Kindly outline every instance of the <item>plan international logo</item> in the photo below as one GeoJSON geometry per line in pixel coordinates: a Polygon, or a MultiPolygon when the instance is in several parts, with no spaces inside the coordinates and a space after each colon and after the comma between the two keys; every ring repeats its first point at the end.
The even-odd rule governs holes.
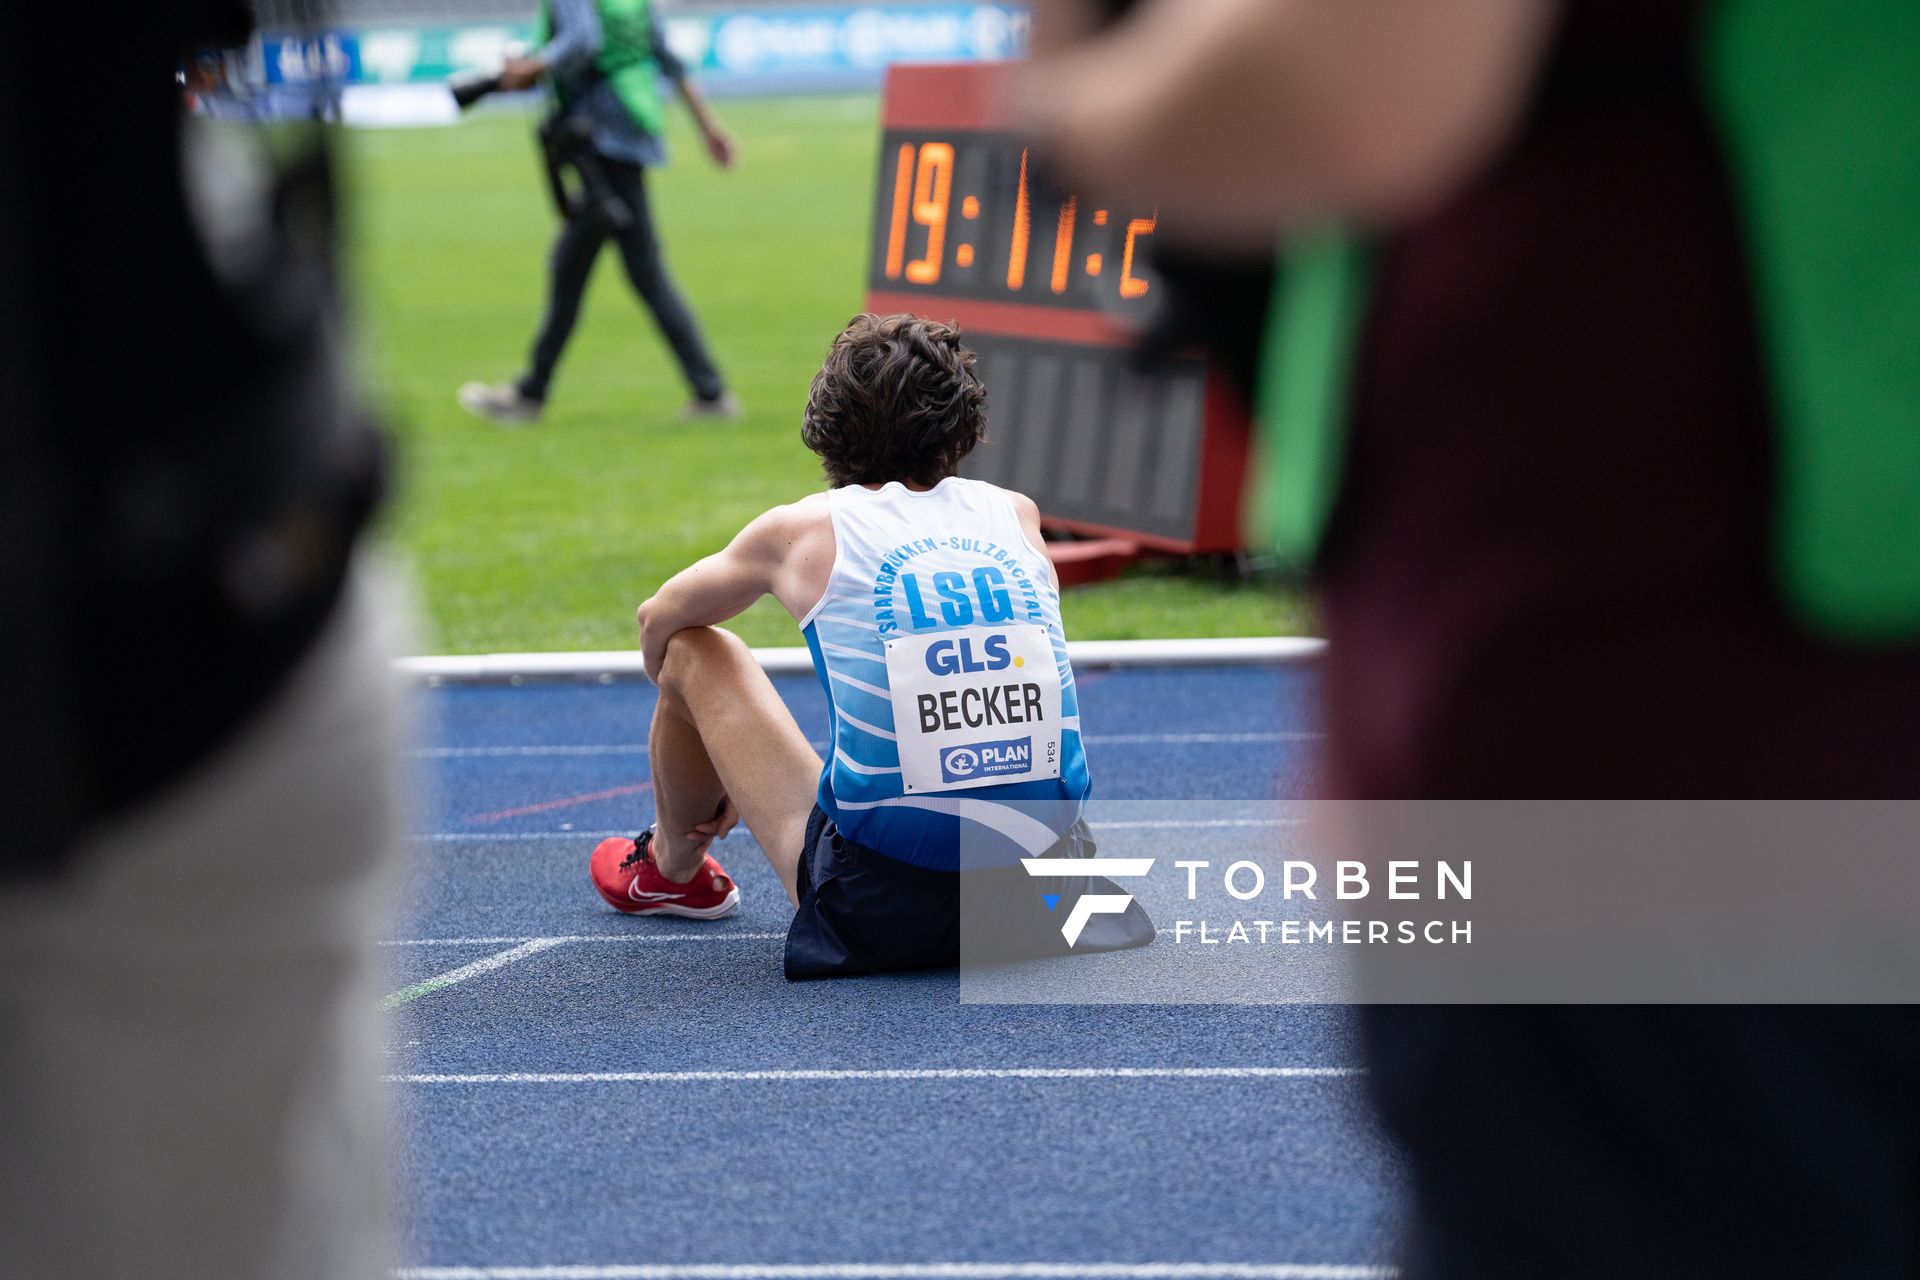
{"type": "Polygon", "coordinates": [[[946,749],[941,753],[940,762],[944,781],[950,783],[963,781],[976,777],[991,777],[1003,775],[1024,775],[1031,771],[1032,747],[1030,738],[975,742],[946,749]]]}

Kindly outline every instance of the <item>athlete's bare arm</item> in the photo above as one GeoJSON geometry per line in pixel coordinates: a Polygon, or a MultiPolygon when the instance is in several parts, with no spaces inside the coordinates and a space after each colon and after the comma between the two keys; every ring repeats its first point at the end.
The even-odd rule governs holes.
{"type": "MultiPolygon", "coordinates": [[[[796,620],[805,617],[825,592],[834,562],[835,546],[827,495],[822,492],[770,510],[748,524],[722,551],[704,558],[674,576],[638,609],[644,669],[655,680],[671,635],[686,628],[716,625],[743,612],[763,595],[772,594],[796,620]]],[[[1033,547],[1044,550],[1038,505],[1024,494],[1004,489],[1033,547]]],[[[1048,560],[1049,578],[1058,590],[1057,576],[1048,560]]]]}
{"type": "Polygon", "coordinates": [[[656,681],[671,635],[688,628],[715,625],[742,613],[763,595],[772,594],[797,619],[804,616],[825,591],[833,563],[834,545],[826,494],[822,493],[768,511],[748,524],[722,551],[704,558],[674,576],[638,608],[644,669],[656,681]]]}

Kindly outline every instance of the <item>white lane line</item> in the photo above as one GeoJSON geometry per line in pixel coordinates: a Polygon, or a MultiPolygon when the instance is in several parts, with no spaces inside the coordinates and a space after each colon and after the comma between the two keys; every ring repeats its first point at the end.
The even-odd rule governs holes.
{"type": "Polygon", "coordinates": [[[530,956],[563,944],[568,939],[560,937],[541,937],[530,939],[513,947],[426,979],[388,995],[381,1004],[383,1008],[390,1009],[406,1004],[446,988],[515,963],[530,956]]]}
{"type": "Polygon", "coordinates": [[[647,944],[712,943],[751,940],[785,939],[786,932],[715,932],[676,934],[632,933],[554,936],[516,936],[429,938],[384,940],[378,944],[387,947],[439,947],[545,943],[624,943],[647,944]]]}
{"type": "Polygon", "coordinates": [[[1086,745],[1171,745],[1194,744],[1275,743],[1317,741],[1325,737],[1325,733],[1304,731],[1281,731],[1273,732],[1092,734],[1082,737],[1086,745]]]}
{"type": "Polygon", "coordinates": [[[395,1280],[1393,1280],[1400,1272],[1393,1266],[1330,1264],[1165,1262],[1139,1263],[977,1262],[930,1263],[557,1265],[488,1267],[428,1266],[396,1269],[395,1280]]]}
{"type": "Polygon", "coordinates": [[[1008,1080],[1219,1080],[1264,1079],[1289,1080],[1341,1079],[1365,1075],[1365,1068],[1354,1067],[1091,1067],[1069,1068],[1017,1067],[985,1068],[808,1069],[722,1070],[555,1073],[427,1073],[383,1076],[387,1083],[422,1084],[558,1084],[740,1082],[1008,1080]]]}
{"type": "MultiPolygon", "coordinates": [[[[648,747],[637,744],[563,744],[559,745],[445,746],[415,748],[406,753],[413,758],[438,759],[537,757],[648,756],[648,747]]],[[[1255,744],[1316,741],[1324,738],[1324,733],[1305,731],[1225,732],[1094,734],[1084,736],[1083,742],[1089,745],[1255,744]]],[[[814,741],[816,751],[832,744],[814,741]]]]}
{"type": "Polygon", "coordinates": [[[579,841],[585,850],[585,842],[614,837],[632,838],[640,824],[619,830],[513,832],[447,832],[411,834],[405,837],[408,841],[430,843],[510,843],[522,841],[579,841]]]}
{"type": "Polygon", "coordinates": [[[648,756],[649,747],[638,744],[578,744],[574,745],[530,745],[510,746],[426,747],[410,749],[406,754],[417,759],[445,759],[522,757],[648,756]]]}
{"type": "MultiPolygon", "coordinates": [[[[1079,668],[1130,668],[1146,666],[1269,667],[1319,659],[1327,646],[1323,639],[1304,637],[1235,637],[1164,640],[1070,641],[1066,646],[1069,659],[1079,668]]],[[[617,675],[642,675],[642,655],[636,648],[617,651],[421,656],[395,659],[396,670],[434,682],[490,682],[559,677],[611,678],[617,675]]],[[[815,675],[810,649],[803,647],[754,648],[751,655],[769,675],[815,675]]],[[[853,619],[834,619],[872,629],[874,624],[853,619]]]]}
{"type": "Polygon", "coordinates": [[[1088,823],[1094,832],[1116,830],[1176,830],[1242,828],[1266,828],[1304,825],[1309,821],[1304,818],[1225,818],[1219,819],[1168,820],[1164,819],[1121,820],[1088,823]]]}
{"type": "MultiPolygon", "coordinates": [[[[583,843],[616,836],[632,837],[632,830],[608,830],[604,831],[478,832],[445,832],[412,834],[406,840],[423,843],[510,843],[524,841],[577,841],[583,843]]],[[[1306,820],[1301,818],[1222,818],[1218,819],[1158,819],[1095,821],[1088,824],[1095,833],[1111,830],[1177,830],[1285,827],[1303,825],[1306,820]]]]}

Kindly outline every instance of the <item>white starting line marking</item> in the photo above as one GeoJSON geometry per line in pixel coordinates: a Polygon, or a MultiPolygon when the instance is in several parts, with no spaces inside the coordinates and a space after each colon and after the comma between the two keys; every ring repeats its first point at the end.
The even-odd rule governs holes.
{"type": "Polygon", "coordinates": [[[382,1008],[391,1009],[446,988],[515,963],[530,956],[563,944],[567,939],[555,937],[532,938],[513,947],[429,978],[390,994],[382,1003],[382,1008]]]}
{"type": "Polygon", "coordinates": [[[1375,1265],[1163,1262],[1151,1263],[946,1262],[894,1264],[849,1263],[829,1264],[642,1264],[605,1266],[575,1265],[520,1267],[412,1267],[395,1270],[395,1280],[1393,1280],[1399,1273],[1396,1267],[1375,1265]]]}
{"type": "Polygon", "coordinates": [[[1224,1080],[1257,1079],[1294,1080],[1343,1079],[1365,1075],[1364,1067],[1244,1067],[1099,1067],[1063,1068],[1028,1067],[966,1068],[801,1069],[657,1071],[561,1073],[528,1073],[402,1074],[382,1077],[386,1083],[419,1084],[573,1084],[975,1080],[1224,1080]]]}
{"type": "Polygon", "coordinates": [[[566,943],[625,943],[648,944],[710,943],[750,940],[785,939],[785,932],[710,932],[665,934],[651,933],[596,934],[590,935],[467,937],[382,940],[379,945],[387,947],[437,947],[545,943],[551,945],[566,943]]]}
{"type": "MultiPolygon", "coordinates": [[[[541,757],[648,756],[648,747],[638,744],[568,744],[548,745],[443,746],[415,748],[406,753],[413,758],[434,759],[541,757]]],[[[1083,736],[1083,743],[1090,746],[1109,745],[1263,744],[1318,741],[1324,738],[1324,733],[1308,731],[1250,731],[1245,732],[1138,733],[1130,734],[1092,734],[1083,736]]],[[[813,742],[816,751],[830,746],[825,742],[813,742]]]]}
{"type": "Polygon", "coordinates": [[[785,933],[760,932],[670,935],[662,934],[546,936],[521,939],[511,938],[437,939],[401,940],[381,944],[392,946],[491,945],[507,941],[519,944],[507,949],[426,979],[388,995],[381,1006],[390,1010],[470,979],[504,968],[530,956],[570,943],[611,941],[648,943],[661,945],[685,942],[715,942],[785,938],[785,933]]]}

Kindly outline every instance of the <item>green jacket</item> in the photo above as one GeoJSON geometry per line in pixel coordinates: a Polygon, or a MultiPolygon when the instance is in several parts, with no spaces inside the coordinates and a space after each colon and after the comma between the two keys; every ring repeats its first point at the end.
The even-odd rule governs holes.
{"type": "MultiPolygon", "coordinates": [[[[640,128],[651,134],[660,134],[666,113],[659,85],[660,70],[653,54],[653,24],[649,0],[595,0],[602,27],[602,44],[594,66],[612,85],[616,94],[640,128]]],[[[544,45],[554,34],[549,0],[542,0],[536,24],[537,38],[544,45]]]]}

